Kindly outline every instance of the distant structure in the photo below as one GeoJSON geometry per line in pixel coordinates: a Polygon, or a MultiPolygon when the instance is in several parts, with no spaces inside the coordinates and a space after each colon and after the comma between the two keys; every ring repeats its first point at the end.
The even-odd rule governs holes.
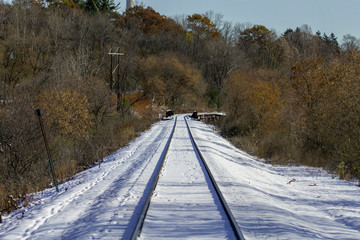
{"type": "Polygon", "coordinates": [[[133,8],[134,6],[133,0],[127,0],[126,9],[133,8]]]}

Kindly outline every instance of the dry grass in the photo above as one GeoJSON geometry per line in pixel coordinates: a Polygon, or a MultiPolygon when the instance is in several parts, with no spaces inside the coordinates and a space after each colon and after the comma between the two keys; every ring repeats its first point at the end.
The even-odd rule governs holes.
{"type": "Polygon", "coordinates": [[[79,171],[79,167],[74,159],[66,159],[61,163],[56,166],[56,176],[60,183],[65,181],[69,179],[69,178],[73,176],[79,171]]]}

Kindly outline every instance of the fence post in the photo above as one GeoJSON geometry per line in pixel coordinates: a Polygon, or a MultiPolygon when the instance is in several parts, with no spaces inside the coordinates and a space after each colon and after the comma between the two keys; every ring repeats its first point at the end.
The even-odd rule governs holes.
{"type": "Polygon", "coordinates": [[[37,115],[38,116],[41,129],[45,144],[46,150],[48,155],[50,166],[51,171],[55,187],[56,187],[56,191],[59,192],[57,181],[56,177],[55,172],[51,158],[51,155],[48,143],[46,136],[46,134],[44,128],[42,119],[43,111],[42,109],[36,109],[35,112],[37,115]]]}

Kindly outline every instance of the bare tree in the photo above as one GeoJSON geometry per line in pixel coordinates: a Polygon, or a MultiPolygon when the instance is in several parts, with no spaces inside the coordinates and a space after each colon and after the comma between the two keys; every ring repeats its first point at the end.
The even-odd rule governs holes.
{"type": "Polygon", "coordinates": [[[356,38],[356,37],[349,34],[345,35],[344,34],[342,42],[341,47],[344,51],[349,51],[353,50],[358,51],[360,50],[360,40],[356,38]]]}

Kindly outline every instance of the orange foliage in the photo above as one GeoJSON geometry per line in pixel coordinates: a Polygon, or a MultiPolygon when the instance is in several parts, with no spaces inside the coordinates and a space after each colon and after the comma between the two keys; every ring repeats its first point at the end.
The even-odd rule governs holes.
{"type": "Polygon", "coordinates": [[[52,129],[61,135],[66,136],[81,137],[85,137],[87,136],[92,125],[92,121],[91,116],[88,110],[90,106],[86,96],[81,94],[74,90],[52,90],[43,93],[39,97],[38,104],[40,108],[43,108],[45,113],[45,117],[52,129]]]}
{"type": "Polygon", "coordinates": [[[145,34],[159,34],[163,32],[167,32],[175,30],[176,31],[182,31],[180,26],[173,20],[166,17],[160,14],[150,7],[144,8],[140,6],[135,6],[134,8],[128,9],[125,13],[123,21],[125,21],[120,25],[129,27],[134,26],[141,29],[145,34]]]}
{"type": "Polygon", "coordinates": [[[151,102],[148,98],[144,97],[142,92],[134,92],[136,93],[126,94],[125,98],[129,103],[130,104],[134,103],[132,107],[133,112],[141,117],[143,116],[147,116],[151,110],[151,102]]]}
{"type": "MultiPolygon", "coordinates": [[[[202,40],[210,38],[215,38],[220,36],[220,34],[218,30],[217,31],[217,27],[208,17],[198,14],[194,14],[190,16],[188,16],[187,21],[188,27],[190,30],[191,35],[198,39],[202,39],[202,40]]],[[[189,39],[189,36],[186,37],[189,39]]]]}

